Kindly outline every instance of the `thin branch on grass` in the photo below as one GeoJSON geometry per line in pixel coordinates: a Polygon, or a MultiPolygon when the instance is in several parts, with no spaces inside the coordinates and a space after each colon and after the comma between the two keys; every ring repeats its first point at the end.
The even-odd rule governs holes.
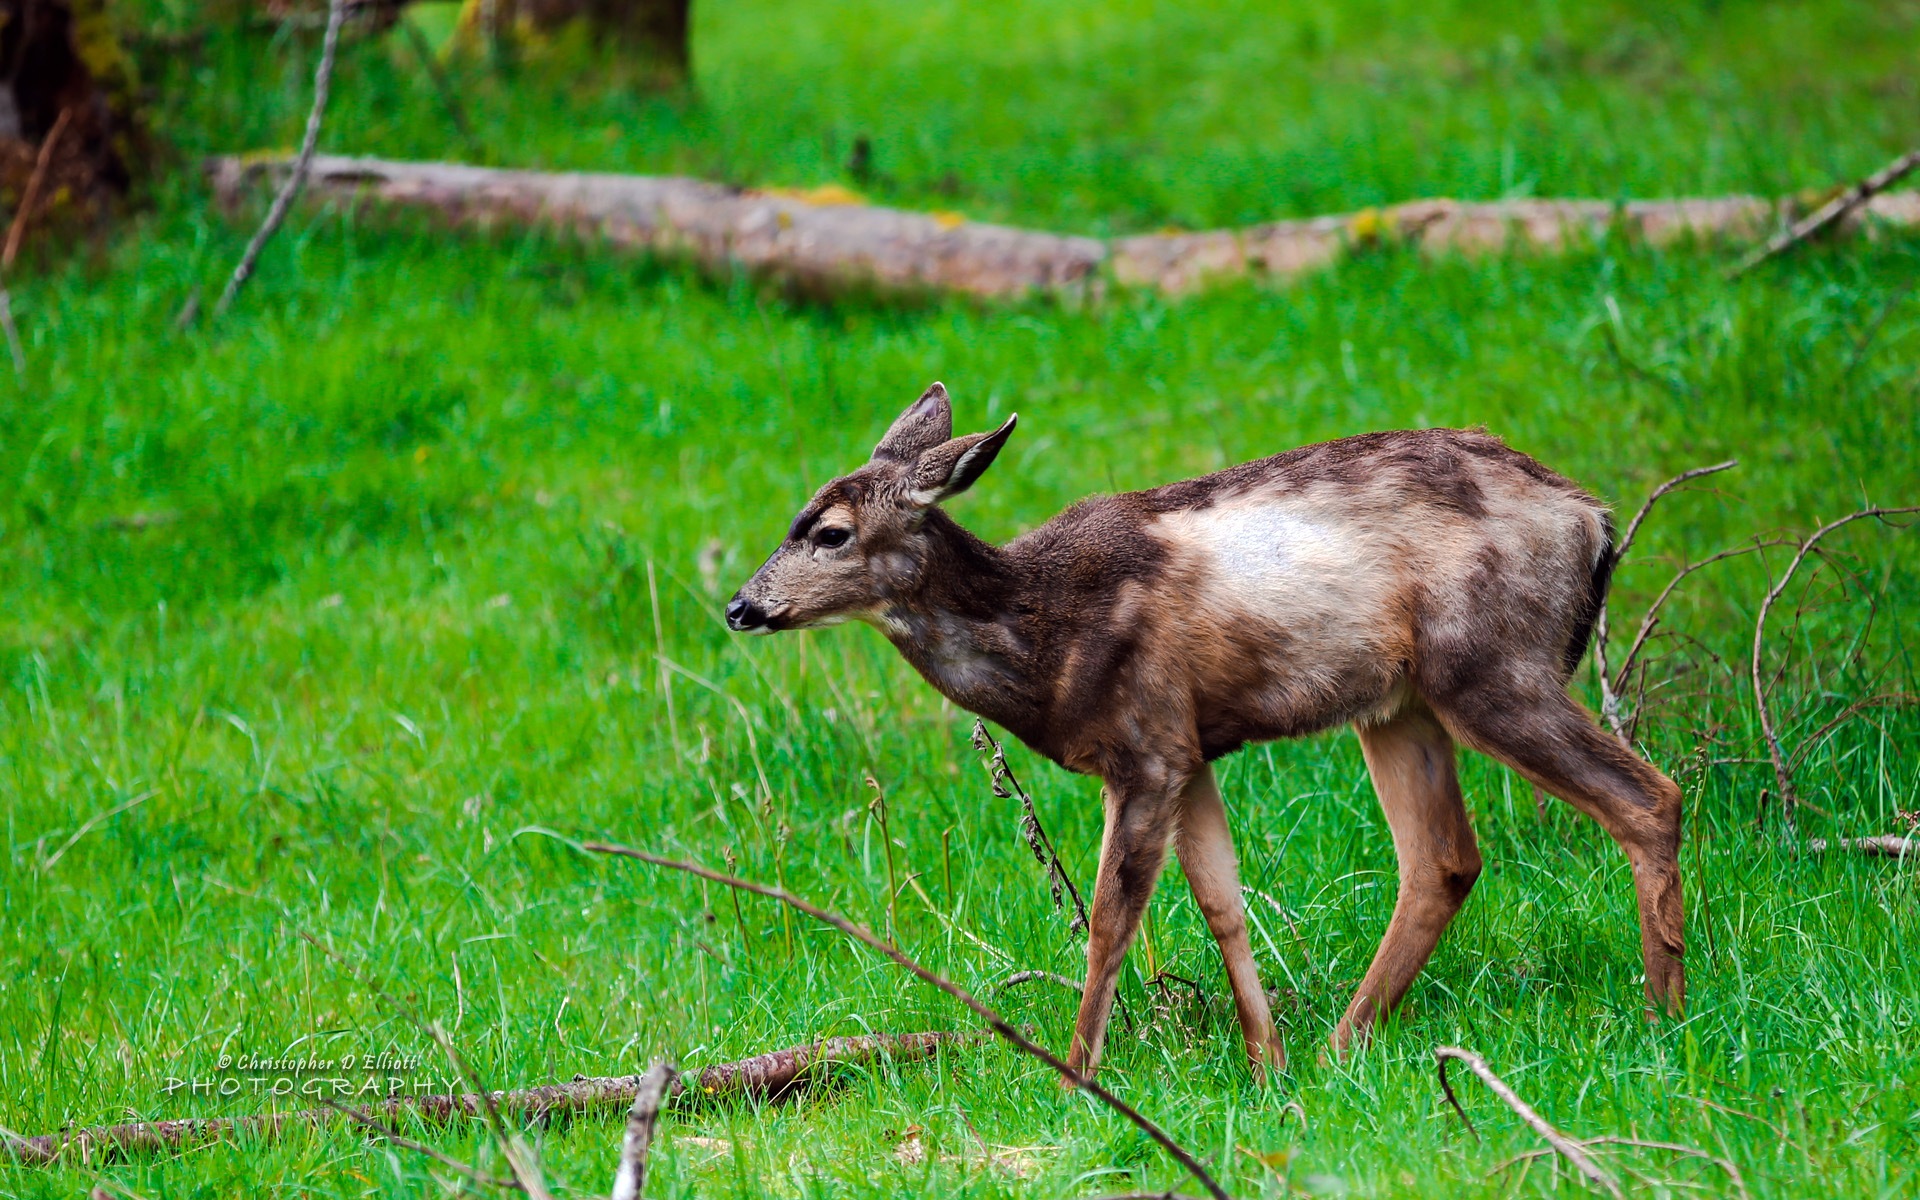
{"type": "Polygon", "coordinates": [[[1920,512],[1920,506],[1866,508],[1844,516],[1819,527],[1803,541],[1782,575],[1764,597],[1756,618],[1751,660],[1751,683],[1762,733],[1773,766],[1784,818],[1791,828],[1793,809],[1798,800],[1792,781],[1792,764],[1783,751],[1768,703],[1766,682],[1763,675],[1765,628],[1770,610],[1784,592],[1802,563],[1826,535],[1857,520],[1872,518],[1884,521],[1889,517],[1920,512]]]}
{"type": "MultiPolygon", "coordinates": [[[[1739,1196],[1744,1199],[1749,1195],[1743,1177],[1735,1164],[1729,1160],[1698,1148],[1682,1144],[1608,1135],[1582,1140],[1573,1143],[1587,1150],[1601,1146],[1655,1150],[1675,1153],[1708,1161],[1727,1174],[1739,1196]]],[[[1492,1173],[1499,1174],[1516,1165],[1531,1162],[1555,1153],[1554,1148],[1529,1151],[1515,1156],[1499,1164],[1492,1173]]]]}
{"type": "Polygon", "coordinates": [[[1069,919],[1069,932],[1084,933],[1088,928],[1088,915],[1079,891],[1072,881],[1057,851],[1040,822],[1030,794],[1020,784],[1006,761],[1003,747],[986,729],[983,721],[976,719],[971,739],[977,750],[987,755],[992,791],[996,797],[1004,799],[1017,797],[1023,806],[1021,829],[1033,854],[1045,871],[1055,911],[1065,912],[1063,894],[1072,901],[1072,914],[1069,919]]]}
{"type": "Polygon", "coordinates": [[[70,121],[72,108],[62,108],[53,125],[40,145],[32,171],[23,191],[19,206],[9,229],[4,248],[0,253],[0,272],[10,271],[22,246],[26,228],[38,206],[39,198],[49,172],[54,152],[70,121]]]}
{"type": "MultiPolygon", "coordinates": [[[[669,1099],[682,1104],[704,1104],[738,1098],[777,1100],[826,1075],[828,1066],[930,1058],[939,1048],[964,1046],[984,1035],[944,1031],[831,1038],[710,1066],[674,1081],[669,1099]]],[[[56,1134],[32,1136],[0,1133],[0,1161],[40,1167],[73,1158],[104,1162],[146,1153],[180,1150],[241,1137],[270,1142],[291,1128],[326,1128],[348,1119],[338,1107],[264,1114],[138,1122],[66,1130],[56,1134]]],[[[566,1083],[486,1093],[464,1092],[398,1096],[355,1112],[392,1122],[409,1113],[432,1125],[484,1118],[488,1101],[503,1115],[531,1121],[623,1111],[632,1105],[643,1079],[642,1075],[576,1078],[566,1083]]]]}
{"type": "Polygon", "coordinates": [[[1786,251],[1838,222],[1920,166],[1920,148],[1899,156],[1879,171],[1855,183],[1840,195],[1775,235],[1740,261],[1728,274],[1728,278],[1738,278],[1764,262],[1786,251]]]}
{"type": "Polygon", "coordinates": [[[621,1156],[612,1187],[610,1200],[638,1200],[644,1190],[649,1151],[655,1134],[660,1110],[678,1077],[678,1072],[666,1060],[656,1060],[643,1078],[626,1122],[621,1156]]]}
{"type": "Polygon", "coordinates": [[[1891,835],[1870,836],[1872,837],[1827,839],[1820,838],[1808,839],[1807,848],[1810,852],[1820,853],[1836,850],[1850,851],[1870,855],[1883,856],[1903,860],[1910,857],[1920,858],[1920,839],[1891,835]]]}
{"type": "Polygon", "coordinates": [[[624,845],[596,841],[576,842],[548,830],[529,827],[517,832],[544,834],[582,851],[629,858],[772,899],[832,927],[883,956],[926,983],[951,996],[982,1018],[996,1034],[1024,1053],[1046,1064],[1065,1080],[1115,1111],[1156,1142],[1217,1200],[1231,1200],[1229,1195],[1196,1158],[1149,1118],[1096,1082],[1024,1035],[989,1006],[956,983],[926,967],[859,924],[776,887],[734,877],[691,862],[668,858],[624,845]]]}
{"type": "Polygon", "coordinates": [[[1083,993],[1083,984],[1061,974],[1043,970],[1022,970],[1013,973],[1007,978],[992,986],[994,991],[1002,991],[1032,981],[1043,981],[1052,983],[1077,994],[1083,993]]]}
{"type": "Polygon", "coordinates": [[[100,824],[135,807],[158,794],[158,790],[149,790],[111,809],[96,814],[83,823],[62,845],[42,862],[41,869],[43,873],[51,870],[70,849],[85,835],[100,824]]]}
{"type": "MultiPolygon", "coordinates": [[[[251,240],[215,307],[216,318],[225,314],[241,289],[252,275],[261,252],[284,220],[294,200],[305,184],[315,152],[327,104],[331,77],[334,67],[341,28],[347,8],[347,0],[330,0],[328,18],[321,55],[315,74],[314,95],[300,149],[291,173],[273,200],[266,218],[251,240]]],[[[190,317],[183,311],[181,324],[190,323],[190,317]]]]}
{"type": "Polygon", "coordinates": [[[516,1180],[487,1173],[468,1163],[450,1156],[432,1147],[408,1138],[363,1110],[350,1108],[328,1102],[323,1107],[338,1112],[346,1120],[365,1128],[398,1147],[427,1157],[453,1170],[468,1180],[486,1187],[518,1189],[519,1185],[516,1180]]]}
{"type": "Polygon", "coordinates": [[[1527,1125],[1547,1142],[1552,1151],[1564,1157],[1582,1177],[1617,1199],[1624,1196],[1618,1181],[1602,1169],[1580,1143],[1566,1137],[1516,1094],[1511,1087],[1493,1072],[1481,1056],[1463,1048],[1442,1046],[1433,1051],[1444,1096],[1477,1140],[1478,1134],[1455,1094],[1447,1077],[1447,1062],[1460,1061],[1527,1125]]]}
{"type": "Polygon", "coordinates": [[[1920,704],[1920,696],[1904,693],[1879,693],[1849,704],[1838,714],[1805,739],[1789,759],[1788,768],[1790,772],[1797,771],[1804,759],[1822,743],[1827,736],[1848,720],[1871,708],[1882,707],[1905,707],[1920,704]]]}
{"type": "MultiPolygon", "coordinates": [[[[1595,663],[1602,693],[1602,714],[1616,735],[1625,740],[1627,735],[1619,692],[1622,683],[1616,683],[1607,659],[1609,631],[1608,606],[1603,598],[1596,621],[1594,644],[1595,663]]],[[[1657,487],[1644,501],[1610,552],[1609,574],[1616,570],[1633,544],[1641,527],[1658,501],[1670,492],[1695,479],[1732,469],[1738,465],[1738,460],[1729,460],[1714,465],[1691,469],[1669,479],[1657,487]]],[[[1636,653],[1650,627],[1649,623],[1678,579],[1661,596],[1642,627],[1642,636],[1636,640],[1634,649],[1636,653]]],[[[1626,673],[1624,666],[1618,678],[1624,683],[1626,673]]],[[[1631,664],[1631,653],[1626,664],[1631,664]]]]}

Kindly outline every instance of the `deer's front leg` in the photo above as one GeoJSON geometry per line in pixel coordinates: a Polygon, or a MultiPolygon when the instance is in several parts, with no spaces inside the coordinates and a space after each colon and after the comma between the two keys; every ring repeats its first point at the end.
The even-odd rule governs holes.
{"type": "Polygon", "coordinates": [[[1115,995],[1117,979],[1126,952],[1136,934],[1162,868],[1177,815],[1177,796],[1182,780],[1157,780],[1150,786],[1109,782],[1105,791],[1105,824],[1090,920],[1087,973],[1067,1063],[1076,1070],[1090,1074],[1098,1064],[1115,995]]]}

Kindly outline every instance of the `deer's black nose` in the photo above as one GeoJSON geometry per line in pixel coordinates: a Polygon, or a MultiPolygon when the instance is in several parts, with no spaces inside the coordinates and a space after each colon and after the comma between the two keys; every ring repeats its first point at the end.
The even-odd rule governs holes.
{"type": "Polygon", "coordinates": [[[735,631],[747,631],[766,624],[767,614],[760,606],[737,594],[728,604],[725,611],[728,626],[735,631]]]}

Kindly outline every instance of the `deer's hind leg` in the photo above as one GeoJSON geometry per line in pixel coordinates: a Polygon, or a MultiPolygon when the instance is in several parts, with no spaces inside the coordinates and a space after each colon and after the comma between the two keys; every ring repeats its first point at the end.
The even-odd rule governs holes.
{"type": "Polygon", "coordinates": [[[1556,684],[1550,686],[1475,689],[1434,704],[1441,718],[1461,743],[1500,760],[1548,792],[1562,798],[1596,820],[1628,855],[1640,912],[1647,1003],[1677,1015],[1684,1006],[1683,909],[1678,853],[1681,835],[1682,795],[1678,786],[1604,730],[1556,684]]]}
{"type": "Polygon", "coordinates": [[[1245,1046],[1255,1078],[1264,1078],[1268,1066],[1285,1069],[1285,1049],[1272,1023],[1269,1005],[1256,972],[1238,877],[1236,857],[1223,802],[1211,766],[1202,766],[1184,788],[1175,848],[1195,900],[1219,947],[1234,997],[1245,1046]]]}
{"type": "Polygon", "coordinates": [[[1391,921],[1365,977],[1333,1035],[1334,1050],[1343,1051],[1397,1005],[1427,960],[1480,874],[1482,863],[1456,778],[1454,742],[1426,706],[1418,703],[1383,724],[1357,727],[1365,760],[1393,837],[1399,872],[1399,887],[1391,921]]]}

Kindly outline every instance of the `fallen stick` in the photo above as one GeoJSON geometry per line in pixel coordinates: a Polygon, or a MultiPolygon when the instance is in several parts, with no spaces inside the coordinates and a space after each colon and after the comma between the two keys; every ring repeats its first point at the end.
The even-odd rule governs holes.
{"type": "MultiPolygon", "coordinates": [[[[423,209],[459,226],[540,225],[598,238],[619,248],[688,256],[717,273],[742,269],[774,275],[818,291],[866,287],[892,291],[1014,296],[1035,292],[1096,294],[1108,283],[1178,294],[1239,278],[1285,279],[1332,265],[1351,250],[1394,244],[1475,256],[1523,244],[1554,251],[1616,235],[1658,246],[1697,236],[1756,237],[1778,219],[1782,202],[1751,196],[1618,202],[1599,200],[1517,200],[1477,203],[1432,198],[1352,213],[1223,230],[1135,235],[1107,240],[968,221],[955,214],[918,213],[865,204],[842,188],[746,190],[680,177],[501,170],[456,164],[319,156],[310,161],[308,193],[328,201],[423,209]]],[[[281,181],[295,165],[284,158],[224,156],[206,164],[215,192],[230,208],[258,182],[281,181]]],[[[1920,193],[1874,195],[1863,206],[1893,225],[1920,225],[1920,193]]]]}
{"type": "Polygon", "coordinates": [[[1857,182],[1820,208],[1781,231],[1747,256],[1728,273],[1730,278],[1738,277],[1841,220],[1920,167],[1920,148],[1900,156],[1879,171],[1857,182]]]}
{"type": "Polygon", "coordinates": [[[1871,837],[1827,839],[1819,838],[1808,839],[1807,846],[1808,851],[1816,853],[1839,850],[1903,859],[1910,857],[1920,858],[1920,839],[1895,835],[1880,835],[1871,837]]]}
{"type": "Polygon", "coordinates": [[[1197,1159],[1153,1121],[1098,1083],[1023,1034],[985,1003],[953,981],[929,969],[861,925],[781,889],[725,874],[694,863],[673,859],[615,843],[574,841],[540,827],[526,827],[515,833],[541,833],[581,851],[629,858],[772,899],[834,928],[885,957],[924,982],[958,1000],[986,1022],[989,1028],[1020,1051],[1054,1069],[1062,1079],[1106,1105],[1156,1142],[1217,1200],[1231,1200],[1230,1196],[1197,1159]]]}
{"type": "Polygon", "coordinates": [[[1478,1136],[1452,1088],[1447,1076],[1447,1063],[1451,1060],[1461,1062],[1480,1079],[1490,1090],[1587,1180],[1619,1199],[1623,1194],[1619,1183],[1603,1170],[1582,1145],[1558,1131],[1493,1072],[1479,1054],[1461,1048],[1442,1046],[1433,1051],[1444,1096],[1471,1132],[1478,1136]]]}
{"type": "Polygon", "coordinates": [[[628,1116],[623,1140],[622,1153],[611,1190],[611,1200],[638,1200],[644,1190],[648,1157],[661,1107],[678,1076],[677,1070],[664,1061],[656,1061],[643,1078],[628,1116]]]}
{"type": "MultiPolygon", "coordinates": [[[[192,1118],[98,1126],[28,1137],[0,1133],[0,1162],[11,1160],[22,1165],[51,1165],[68,1156],[89,1163],[248,1137],[271,1140],[289,1129],[330,1126],[347,1122],[392,1121],[412,1113],[428,1123],[443,1124],[458,1119],[484,1119],[488,1098],[502,1112],[527,1119],[619,1111],[632,1105],[645,1079],[641,1075],[576,1079],[568,1083],[511,1091],[404,1096],[359,1109],[335,1107],[219,1118],[192,1118]]],[[[977,1034],[926,1032],[837,1037],[712,1066],[675,1080],[668,1097],[695,1104],[739,1096],[775,1100],[812,1081],[825,1066],[862,1064],[884,1059],[907,1061],[931,1057],[941,1046],[959,1046],[979,1038],[977,1034]]]]}

